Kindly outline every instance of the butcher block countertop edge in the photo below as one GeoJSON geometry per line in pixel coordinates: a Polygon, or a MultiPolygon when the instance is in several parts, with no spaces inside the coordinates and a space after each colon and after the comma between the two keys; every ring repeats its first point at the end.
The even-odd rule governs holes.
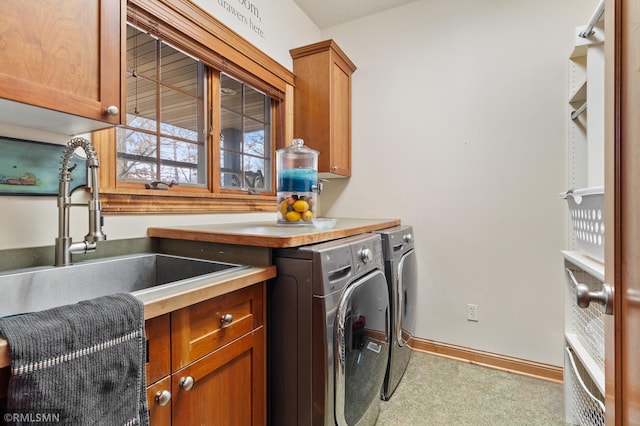
{"type": "Polygon", "coordinates": [[[147,232],[150,237],[221,243],[240,245],[276,248],[282,248],[295,247],[337,239],[397,226],[401,224],[400,219],[364,219],[338,218],[335,227],[331,229],[321,229],[311,226],[279,225],[274,222],[257,222],[199,225],[192,225],[165,227],[150,227],[147,232]]]}

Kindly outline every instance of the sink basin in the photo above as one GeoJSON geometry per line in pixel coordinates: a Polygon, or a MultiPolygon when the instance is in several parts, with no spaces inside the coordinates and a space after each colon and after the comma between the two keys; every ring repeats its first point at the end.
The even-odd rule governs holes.
{"type": "Polygon", "coordinates": [[[247,267],[249,266],[153,253],[143,253],[81,262],[68,266],[61,267],[47,266],[24,269],[0,273],[0,317],[43,310],[115,293],[128,292],[136,295],[170,286],[190,283],[195,280],[208,280],[216,276],[247,267]]]}

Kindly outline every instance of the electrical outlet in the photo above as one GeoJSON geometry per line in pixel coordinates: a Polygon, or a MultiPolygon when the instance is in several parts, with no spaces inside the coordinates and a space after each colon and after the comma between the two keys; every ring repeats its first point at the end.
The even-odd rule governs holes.
{"type": "Polygon", "coordinates": [[[478,306],[479,305],[473,304],[468,304],[467,307],[467,320],[470,321],[479,321],[478,306]]]}

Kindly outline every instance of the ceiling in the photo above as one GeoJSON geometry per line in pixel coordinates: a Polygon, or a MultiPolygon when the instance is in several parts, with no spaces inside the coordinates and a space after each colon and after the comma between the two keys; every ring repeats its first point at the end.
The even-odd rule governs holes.
{"type": "Polygon", "coordinates": [[[293,0],[311,20],[321,29],[327,28],[335,25],[353,20],[412,2],[417,0],[325,0],[321,1],[315,0],[293,0]]]}

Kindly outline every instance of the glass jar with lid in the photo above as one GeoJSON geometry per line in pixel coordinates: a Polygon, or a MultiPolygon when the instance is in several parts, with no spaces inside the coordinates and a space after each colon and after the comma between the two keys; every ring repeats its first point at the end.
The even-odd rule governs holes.
{"type": "Polygon", "coordinates": [[[291,224],[304,225],[311,224],[318,210],[317,190],[318,186],[318,151],[305,147],[303,139],[294,139],[290,146],[276,151],[277,182],[278,224],[291,224]]]}

